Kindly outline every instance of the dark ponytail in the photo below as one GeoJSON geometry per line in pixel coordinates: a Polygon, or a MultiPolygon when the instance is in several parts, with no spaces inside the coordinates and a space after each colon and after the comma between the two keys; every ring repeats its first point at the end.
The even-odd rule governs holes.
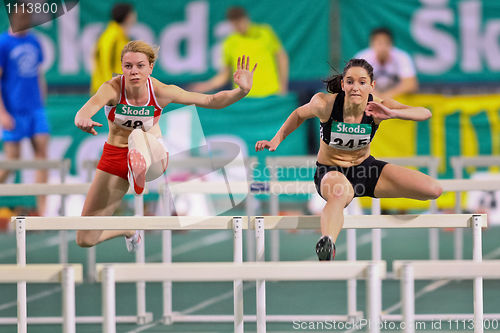
{"type": "Polygon", "coordinates": [[[337,75],[333,75],[328,79],[324,81],[326,84],[326,90],[330,93],[340,93],[342,90],[341,83],[343,76],[342,74],[335,74],[337,75]]]}
{"type": "Polygon", "coordinates": [[[335,74],[326,80],[323,81],[326,83],[326,90],[330,93],[339,93],[342,91],[341,82],[347,71],[352,67],[360,67],[364,68],[367,72],[372,82],[373,82],[373,68],[366,60],[362,59],[352,58],[354,59],[349,60],[345,66],[342,74],[335,74]]]}

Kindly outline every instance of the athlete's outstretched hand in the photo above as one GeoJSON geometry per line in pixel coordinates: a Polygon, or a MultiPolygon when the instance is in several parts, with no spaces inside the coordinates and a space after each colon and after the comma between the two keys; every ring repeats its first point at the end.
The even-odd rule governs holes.
{"type": "Polygon", "coordinates": [[[238,85],[245,93],[249,92],[252,86],[253,80],[253,74],[257,66],[257,62],[251,71],[249,71],[249,57],[246,57],[246,63],[245,60],[245,54],[241,57],[238,57],[237,68],[233,75],[234,83],[238,85]]]}
{"type": "Polygon", "coordinates": [[[93,135],[97,135],[97,133],[95,129],[94,130],[94,126],[100,127],[104,126],[103,125],[97,122],[96,122],[89,118],[85,118],[75,117],[75,125],[80,129],[85,132],[89,133],[93,135]]]}
{"type": "Polygon", "coordinates": [[[256,152],[261,151],[265,149],[267,149],[271,152],[276,150],[278,146],[278,144],[272,142],[272,140],[270,141],[265,140],[261,140],[256,143],[255,148],[256,152]]]}
{"type": "Polygon", "coordinates": [[[371,101],[372,102],[368,102],[365,112],[366,115],[374,117],[380,120],[385,120],[393,118],[395,118],[395,112],[391,109],[379,103],[371,101]]]}

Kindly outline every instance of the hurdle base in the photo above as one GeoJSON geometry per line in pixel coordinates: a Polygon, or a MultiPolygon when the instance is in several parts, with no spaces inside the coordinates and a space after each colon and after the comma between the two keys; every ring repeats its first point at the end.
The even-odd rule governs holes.
{"type": "MultiPolygon", "coordinates": [[[[234,322],[234,315],[182,315],[184,314],[174,312],[169,316],[162,316],[162,324],[169,325],[179,322],[197,322],[201,323],[206,322],[234,322]]],[[[266,315],[266,322],[292,322],[297,320],[308,321],[326,321],[328,320],[343,321],[347,322],[352,319],[346,315],[303,315],[299,314],[297,315],[266,315]]],[[[244,322],[256,322],[256,315],[244,315],[244,322]]]]}
{"type": "MultiPolygon", "coordinates": [[[[445,314],[415,314],[414,316],[415,320],[426,321],[436,321],[443,320],[441,321],[450,320],[473,320],[475,315],[471,313],[451,314],[453,313],[445,314]]],[[[402,315],[396,314],[393,315],[387,314],[385,315],[381,315],[381,320],[394,321],[402,321],[404,320],[402,315]]],[[[496,320],[500,319],[500,314],[492,313],[484,313],[483,318],[490,320],[496,320]]]]}
{"type": "Polygon", "coordinates": [[[153,313],[149,312],[148,312],[143,315],[137,316],[136,317],[136,323],[139,325],[144,325],[153,322],[153,313]]]}
{"type": "Polygon", "coordinates": [[[164,315],[166,316],[162,316],[161,320],[160,320],[163,325],[172,325],[174,321],[173,319],[173,315],[164,315]]]}
{"type": "Polygon", "coordinates": [[[358,311],[353,314],[348,314],[347,317],[348,318],[347,322],[355,322],[360,320],[364,318],[364,314],[363,311],[358,311]]]}

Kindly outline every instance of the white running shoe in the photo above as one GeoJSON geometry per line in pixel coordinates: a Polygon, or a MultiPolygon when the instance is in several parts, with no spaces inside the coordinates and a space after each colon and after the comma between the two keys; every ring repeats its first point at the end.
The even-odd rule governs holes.
{"type": "Polygon", "coordinates": [[[133,236],[129,237],[125,237],[126,243],[126,245],[128,252],[136,252],[142,245],[142,241],[140,232],[137,230],[133,236]]]}

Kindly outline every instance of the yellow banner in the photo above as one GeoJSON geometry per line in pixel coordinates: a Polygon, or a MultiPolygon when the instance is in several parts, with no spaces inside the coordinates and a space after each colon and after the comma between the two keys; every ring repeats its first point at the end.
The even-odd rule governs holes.
{"type": "MultiPolygon", "coordinates": [[[[429,108],[433,114],[432,118],[424,122],[418,122],[398,120],[387,120],[382,123],[371,146],[372,155],[383,160],[384,157],[410,157],[420,155],[428,155],[440,157],[439,178],[453,178],[450,162],[450,157],[457,156],[500,155],[500,95],[451,96],[431,95],[413,95],[397,97],[398,101],[404,104],[414,106],[423,106],[429,108]]],[[[429,202],[405,199],[381,199],[382,209],[408,210],[429,208],[429,202]]],[[[437,201],[439,209],[453,209],[455,202],[453,193],[445,193],[437,201]]],[[[362,199],[363,206],[369,206],[369,200],[362,199]]],[[[474,168],[467,168],[467,173],[474,172],[474,168]]]]}

